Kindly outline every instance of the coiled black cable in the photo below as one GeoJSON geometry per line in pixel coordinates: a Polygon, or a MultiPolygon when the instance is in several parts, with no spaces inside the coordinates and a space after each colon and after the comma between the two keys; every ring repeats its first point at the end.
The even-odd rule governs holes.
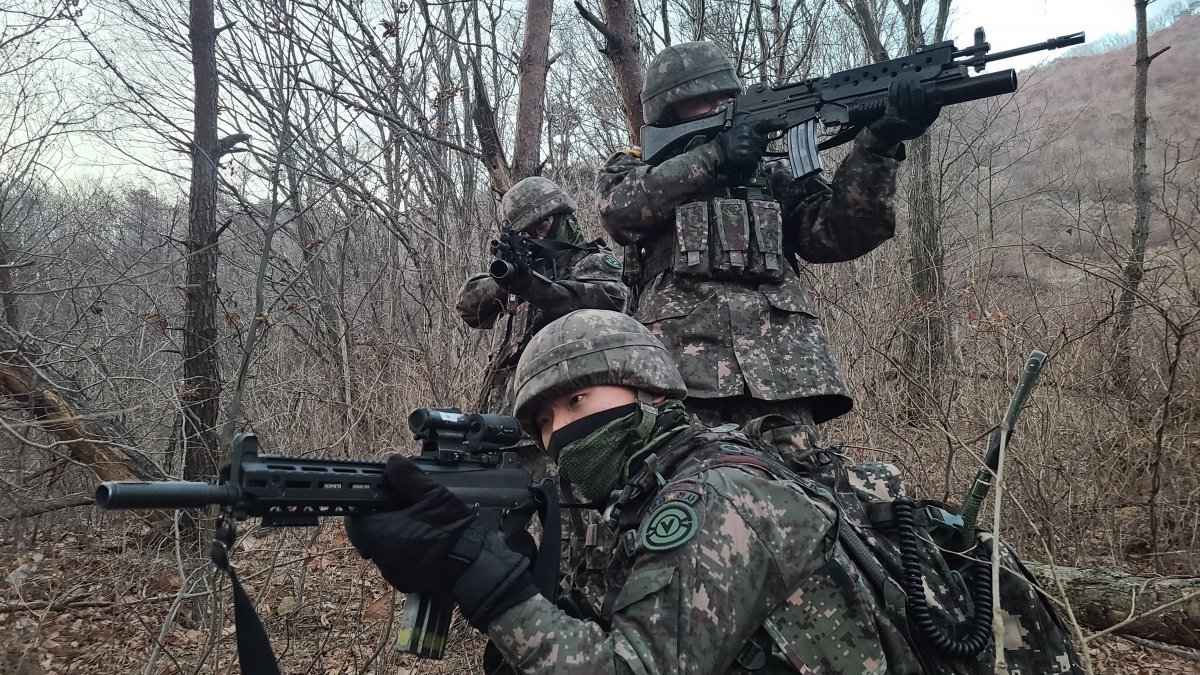
{"type": "MultiPolygon", "coordinates": [[[[950,631],[938,621],[926,601],[923,580],[920,541],[916,529],[913,500],[899,497],[893,503],[893,513],[896,525],[903,573],[901,581],[907,599],[908,617],[919,633],[935,650],[952,658],[963,658],[978,655],[991,642],[992,612],[992,592],[988,566],[978,561],[971,565],[967,590],[974,605],[974,613],[950,631]]],[[[987,547],[981,544],[979,548],[985,554],[987,547]]]]}

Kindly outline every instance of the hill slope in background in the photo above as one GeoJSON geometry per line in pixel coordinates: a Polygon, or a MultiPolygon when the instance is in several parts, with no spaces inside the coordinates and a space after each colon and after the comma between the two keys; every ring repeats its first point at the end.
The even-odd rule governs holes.
{"type": "MultiPolygon", "coordinates": [[[[1047,66],[1020,72],[1022,85],[1015,97],[1015,103],[1045,110],[1043,121],[1067,133],[1066,143],[1078,150],[1100,177],[1124,176],[1123,185],[1128,186],[1132,137],[1135,46],[1129,45],[1106,53],[1058,59],[1047,66]]],[[[1183,16],[1172,25],[1148,37],[1150,54],[1170,47],[1152,61],[1149,71],[1147,102],[1150,116],[1149,150],[1152,172],[1163,145],[1162,140],[1195,143],[1200,125],[1200,108],[1196,104],[1197,67],[1200,63],[1200,15],[1183,16]]]]}

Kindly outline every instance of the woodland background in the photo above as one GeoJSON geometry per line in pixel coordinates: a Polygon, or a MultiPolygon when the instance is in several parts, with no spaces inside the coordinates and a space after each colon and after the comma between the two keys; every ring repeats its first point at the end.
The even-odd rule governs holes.
{"type": "MultiPolygon", "coordinates": [[[[496,334],[467,329],[452,308],[460,282],[487,263],[499,194],[516,179],[540,173],[569,188],[590,233],[599,234],[592,203],[594,171],[612,151],[634,143],[643,62],[668,43],[710,39],[732,54],[745,81],[783,82],[896,56],[945,36],[952,0],[587,0],[578,8],[562,2],[309,0],[15,0],[0,9],[0,568],[0,673],[232,672],[233,641],[227,586],[201,553],[207,522],[104,513],[88,505],[96,481],[118,477],[211,479],[236,429],[256,429],[267,450],[294,455],[372,458],[413,450],[405,422],[409,409],[431,405],[472,407],[496,334]],[[101,157],[124,169],[100,180],[72,171],[75,162],[101,157]]],[[[901,180],[901,223],[896,239],[851,264],[806,267],[840,361],[855,383],[858,405],[824,432],[856,457],[894,460],[917,495],[957,500],[978,466],[984,435],[998,422],[1024,357],[1036,346],[1051,356],[1009,453],[1002,510],[1004,534],[1029,558],[1093,581],[1109,569],[1102,602],[1072,601],[1093,672],[1196,672],[1200,609],[1193,578],[1200,573],[1200,266],[1200,117],[1193,92],[1200,55],[1200,2],[1175,3],[1148,25],[1141,0],[1138,35],[1110,37],[1022,75],[1017,95],[947,109],[925,139],[912,144],[901,180]]],[[[235,553],[287,673],[470,672],[478,666],[479,638],[460,624],[452,659],[419,663],[389,649],[399,599],[351,550],[337,522],[289,532],[246,528],[235,553]]]]}

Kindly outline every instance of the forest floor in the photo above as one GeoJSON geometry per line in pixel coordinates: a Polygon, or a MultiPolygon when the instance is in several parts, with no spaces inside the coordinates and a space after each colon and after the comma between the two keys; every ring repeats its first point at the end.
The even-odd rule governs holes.
{"type": "MultiPolygon", "coordinates": [[[[197,601],[208,600],[212,566],[202,565],[199,573],[182,575],[172,538],[153,546],[146,541],[164,541],[163,533],[132,519],[110,521],[49,538],[29,530],[0,539],[0,573],[6,578],[0,589],[0,672],[9,675],[69,675],[89,673],[237,673],[232,618],[218,614],[219,631],[208,630],[197,601]],[[164,629],[168,614],[176,618],[164,629]]],[[[265,622],[284,674],[440,674],[481,672],[482,638],[460,620],[456,620],[447,657],[441,661],[418,660],[394,651],[390,644],[402,603],[351,549],[339,524],[331,523],[320,528],[270,532],[250,527],[240,538],[235,555],[239,575],[265,622]]],[[[1095,674],[1200,673],[1200,664],[1118,638],[1097,639],[1089,648],[1095,674]]],[[[230,593],[227,581],[220,579],[218,612],[228,613],[230,593]]]]}

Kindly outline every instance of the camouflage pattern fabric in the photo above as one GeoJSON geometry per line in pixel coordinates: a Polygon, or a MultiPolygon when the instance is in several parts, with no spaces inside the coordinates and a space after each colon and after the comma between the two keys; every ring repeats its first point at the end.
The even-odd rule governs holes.
{"type": "MultiPolygon", "coordinates": [[[[853,406],[849,388],[833,357],[816,307],[795,269],[785,264],[780,283],[745,282],[738,279],[710,279],[685,276],[668,269],[640,275],[637,268],[649,260],[660,260],[674,250],[675,210],[682,205],[730,196],[717,179],[715,145],[704,142],[653,167],[624,152],[610,158],[599,174],[597,203],[603,227],[624,249],[632,294],[631,313],[665,343],[674,355],[689,389],[689,404],[697,399],[738,398],[747,418],[769,413],[755,408],[761,402],[806,399],[817,424],[847,412],[853,406]]],[[[893,235],[895,224],[894,192],[899,162],[892,157],[896,150],[864,129],[829,184],[816,177],[793,182],[786,161],[768,162],[761,174],[781,208],[785,259],[822,263],[848,261],[865,254],[893,235]]]]}
{"type": "Polygon", "coordinates": [[[502,198],[500,211],[503,215],[505,227],[517,230],[524,230],[552,215],[573,213],[577,208],[576,202],[559,186],[549,179],[538,176],[532,176],[519,181],[506,191],[502,198]]]}
{"type": "MultiPolygon", "coordinates": [[[[595,243],[586,247],[547,254],[534,260],[533,269],[554,283],[541,283],[535,280],[517,296],[512,297],[485,272],[471,276],[460,289],[456,309],[466,324],[477,329],[492,329],[501,317],[507,314],[506,338],[493,355],[478,408],[479,412],[511,414],[513,405],[509,382],[524,346],[536,332],[553,320],[576,310],[590,308],[620,311],[624,306],[627,290],[621,279],[621,265],[613,253],[599,244],[595,243]]],[[[575,230],[572,216],[559,216],[566,221],[555,226],[557,230],[575,230]]]]}
{"type": "Polygon", "coordinates": [[[651,395],[661,395],[673,399],[682,399],[687,393],[683,380],[665,347],[643,326],[634,319],[619,312],[596,310],[581,310],[558,319],[533,337],[517,366],[513,388],[515,393],[514,415],[531,436],[537,436],[534,421],[538,407],[544,402],[589,386],[608,385],[629,387],[651,395]]]}
{"type": "MultiPolygon", "coordinates": [[[[737,434],[691,431],[693,442],[664,452],[658,468],[669,478],[661,488],[648,489],[626,507],[616,531],[591,545],[584,576],[572,577],[571,609],[579,619],[538,596],[510,609],[490,626],[487,634],[518,672],[531,673],[992,673],[994,658],[990,647],[976,659],[952,660],[917,649],[905,623],[902,592],[892,580],[880,588],[846,551],[836,527],[842,517],[868,538],[890,576],[896,548],[866,513],[865,505],[893,498],[901,488],[898,471],[886,464],[853,465],[832,452],[814,454],[814,466],[826,469],[802,476],[780,467],[778,456],[737,434]],[[692,525],[662,544],[661,515],[669,511],[691,517],[692,525]]],[[[1005,623],[1005,653],[1009,673],[1082,673],[1063,628],[1008,546],[1002,548],[1002,613],[1005,623]]],[[[928,545],[923,553],[928,603],[944,620],[963,620],[970,605],[953,574],[954,557],[928,545]]],[[[651,488],[654,478],[630,483],[651,488]]]]}
{"type": "Polygon", "coordinates": [[[674,105],[684,100],[717,94],[732,96],[740,92],[741,86],[735,72],[733,64],[722,50],[713,43],[702,41],[675,44],[666,48],[654,56],[647,68],[640,98],[643,108],[643,116],[646,124],[659,124],[664,123],[674,105]]]}
{"type": "Polygon", "coordinates": [[[747,673],[739,658],[759,667],[755,672],[795,672],[800,663],[812,673],[888,673],[889,657],[876,628],[878,608],[864,581],[837,545],[834,502],[792,481],[778,481],[751,465],[700,466],[707,455],[722,451],[721,445],[697,450],[667,470],[668,484],[626,507],[604,574],[604,598],[590,598],[598,621],[577,620],[539,595],[509,610],[490,625],[487,635],[520,673],[747,673]],[[788,654],[747,655],[748,646],[767,620],[789,605],[800,610],[787,620],[801,620],[811,639],[788,654]],[[693,535],[655,546],[653,516],[670,505],[694,519],[693,535]]]}

